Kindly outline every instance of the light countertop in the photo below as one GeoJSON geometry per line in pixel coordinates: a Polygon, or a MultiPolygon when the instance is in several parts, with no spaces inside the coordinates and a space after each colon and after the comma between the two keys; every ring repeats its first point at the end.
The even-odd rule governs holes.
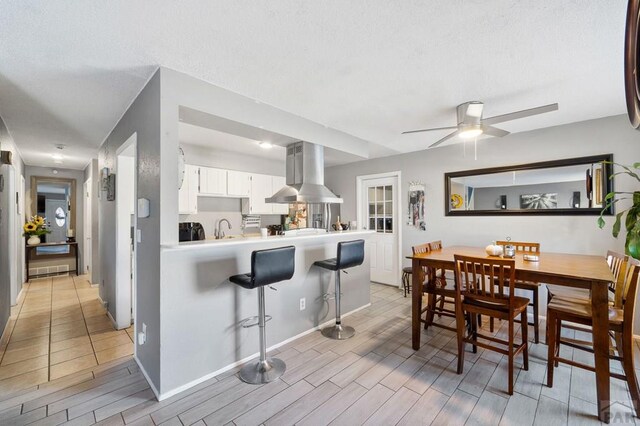
{"type": "Polygon", "coordinates": [[[372,234],[375,231],[365,230],[352,230],[348,231],[321,233],[301,233],[300,235],[284,236],[272,236],[264,237],[254,234],[247,236],[233,236],[221,239],[208,239],[197,241],[191,241],[183,242],[173,245],[166,245],[162,247],[165,249],[173,249],[184,250],[203,248],[225,247],[248,244],[259,245],[263,243],[272,243],[278,241],[284,243],[291,242],[292,244],[303,240],[334,239],[341,236],[363,236],[372,234]]]}

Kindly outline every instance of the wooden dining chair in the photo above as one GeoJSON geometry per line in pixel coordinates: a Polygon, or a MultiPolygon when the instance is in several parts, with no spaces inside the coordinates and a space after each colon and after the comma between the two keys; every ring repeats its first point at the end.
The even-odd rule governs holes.
{"type": "MultiPolygon", "coordinates": [[[[614,350],[609,352],[609,359],[620,361],[623,367],[624,374],[610,372],[611,377],[626,381],[628,386],[635,410],[636,416],[640,416],[640,390],[635,372],[634,357],[633,326],[638,288],[638,281],[640,274],[640,261],[629,257],[620,268],[620,274],[625,277],[617,283],[623,288],[617,289],[621,295],[621,307],[610,306],[608,314],[609,320],[609,331],[619,335],[614,350]]],[[[547,386],[552,388],[553,380],[554,366],[560,362],[595,372],[595,367],[564,358],[560,356],[560,345],[564,344],[572,348],[593,353],[593,347],[589,345],[582,345],[561,336],[562,323],[566,321],[583,325],[593,328],[591,303],[576,303],[558,299],[554,299],[548,304],[547,315],[548,326],[547,331],[548,357],[547,386]]],[[[584,330],[589,332],[589,327],[584,330]]]]}
{"type": "Polygon", "coordinates": [[[515,296],[515,260],[509,259],[490,259],[482,257],[473,257],[458,255],[454,255],[455,262],[456,298],[458,353],[458,374],[463,374],[465,343],[471,343],[475,354],[478,346],[508,356],[508,394],[513,395],[514,379],[514,358],[521,353],[523,357],[523,368],[528,371],[528,347],[526,319],[529,298],[515,296]],[[480,314],[493,318],[508,321],[508,336],[506,340],[478,332],[477,318],[480,314]],[[522,340],[520,344],[515,343],[516,330],[514,324],[519,318],[522,323],[522,340]],[[465,317],[469,317],[470,327],[465,327],[465,317]]]}
{"type": "MultiPolygon", "coordinates": [[[[609,250],[606,256],[607,262],[615,278],[609,287],[609,301],[612,306],[620,307],[621,301],[621,295],[616,289],[620,280],[624,281],[625,276],[624,271],[625,263],[628,257],[625,255],[609,250]]],[[[574,302],[590,303],[590,291],[587,289],[574,288],[556,285],[547,285],[548,295],[548,303],[553,299],[574,302]]]]}
{"type": "MultiPolygon", "coordinates": [[[[539,293],[540,283],[527,281],[516,281],[515,286],[516,289],[523,290],[531,292],[531,296],[529,306],[532,306],[533,322],[529,322],[527,317],[527,324],[533,326],[534,334],[534,342],[539,344],[539,293]]],[[[516,254],[540,254],[540,244],[533,242],[496,241],[496,244],[502,246],[511,245],[515,246],[516,254]]]]}
{"type": "MultiPolygon", "coordinates": [[[[425,318],[420,320],[425,324],[425,331],[431,325],[450,330],[455,332],[457,328],[441,324],[433,321],[436,314],[440,317],[444,316],[456,319],[455,310],[447,309],[444,305],[444,297],[454,301],[455,293],[454,287],[447,287],[446,280],[442,280],[438,275],[436,270],[424,266],[421,271],[422,277],[412,277],[412,279],[419,279],[422,284],[422,289],[423,293],[428,295],[428,300],[426,306],[420,310],[425,318]]],[[[432,252],[431,245],[428,243],[412,247],[413,255],[432,252]]]]}
{"type": "MultiPolygon", "coordinates": [[[[440,269],[436,271],[436,277],[441,280],[442,286],[447,287],[449,282],[454,282],[453,276],[447,276],[447,271],[444,269],[440,269]]],[[[438,305],[440,310],[444,310],[444,304],[449,303],[454,304],[454,298],[446,298],[445,296],[441,296],[438,301],[438,305]]],[[[443,246],[441,240],[437,240],[428,243],[431,250],[432,251],[442,250],[443,246]]]]}

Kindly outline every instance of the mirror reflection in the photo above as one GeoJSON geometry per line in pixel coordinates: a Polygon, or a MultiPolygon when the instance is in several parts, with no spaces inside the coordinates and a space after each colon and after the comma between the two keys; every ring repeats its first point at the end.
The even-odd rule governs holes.
{"type": "Polygon", "coordinates": [[[603,164],[602,160],[610,159],[610,156],[600,156],[596,162],[591,157],[588,162],[581,163],[576,159],[519,166],[479,170],[464,172],[448,173],[446,181],[449,204],[447,213],[466,212],[494,212],[498,213],[513,212],[524,214],[544,213],[549,214],[579,214],[583,213],[598,214],[603,207],[604,199],[609,187],[608,171],[611,167],[603,164]]]}
{"type": "MultiPolygon", "coordinates": [[[[33,208],[33,213],[38,215],[44,217],[51,232],[52,233],[41,236],[42,243],[66,242],[69,235],[73,233],[73,225],[71,220],[71,212],[74,182],[70,179],[50,179],[37,177],[36,180],[36,191],[33,208]]],[[[44,245],[35,249],[37,255],[65,254],[69,253],[69,246],[48,246],[44,245]]]]}

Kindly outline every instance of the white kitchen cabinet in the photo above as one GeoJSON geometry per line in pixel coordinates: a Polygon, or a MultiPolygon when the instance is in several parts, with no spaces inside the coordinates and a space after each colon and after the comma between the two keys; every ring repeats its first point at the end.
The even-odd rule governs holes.
{"type": "MultiPolygon", "coordinates": [[[[272,176],[272,188],[270,196],[278,191],[285,186],[286,182],[285,177],[279,176],[272,176]]],[[[273,214],[285,215],[289,215],[289,204],[272,203],[271,205],[273,214]]]]}
{"type": "Polygon", "coordinates": [[[236,197],[249,198],[251,191],[251,174],[249,173],[229,170],[227,173],[227,196],[232,197],[236,197]]]}
{"type": "Polygon", "coordinates": [[[288,214],[288,204],[266,203],[264,198],[269,198],[285,185],[285,178],[281,177],[259,174],[251,174],[250,194],[248,198],[242,200],[242,210],[243,214],[254,214],[258,215],[275,214],[288,214]]]}
{"type": "Polygon", "coordinates": [[[198,166],[189,165],[185,165],[185,171],[184,180],[182,186],[179,190],[179,214],[192,214],[197,213],[197,201],[199,181],[198,166]]]}
{"type": "Polygon", "coordinates": [[[272,196],[272,176],[259,174],[251,174],[250,187],[250,194],[248,199],[243,199],[242,206],[242,210],[244,214],[272,214],[271,204],[265,203],[265,198],[272,196]]]}
{"type": "Polygon", "coordinates": [[[200,188],[199,195],[204,196],[227,196],[227,170],[207,167],[200,167],[200,188]]]}

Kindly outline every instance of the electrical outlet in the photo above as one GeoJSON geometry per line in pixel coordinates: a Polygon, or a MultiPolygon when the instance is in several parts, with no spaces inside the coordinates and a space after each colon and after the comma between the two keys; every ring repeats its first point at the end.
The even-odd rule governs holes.
{"type": "Polygon", "coordinates": [[[305,298],[301,298],[300,301],[300,311],[302,311],[306,309],[306,300],[305,298]]]}
{"type": "Polygon", "coordinates": [[[147,327],[145,323],[142,323],[142,334],[143,332],[146,336],[147,331],[147,327]]]}

